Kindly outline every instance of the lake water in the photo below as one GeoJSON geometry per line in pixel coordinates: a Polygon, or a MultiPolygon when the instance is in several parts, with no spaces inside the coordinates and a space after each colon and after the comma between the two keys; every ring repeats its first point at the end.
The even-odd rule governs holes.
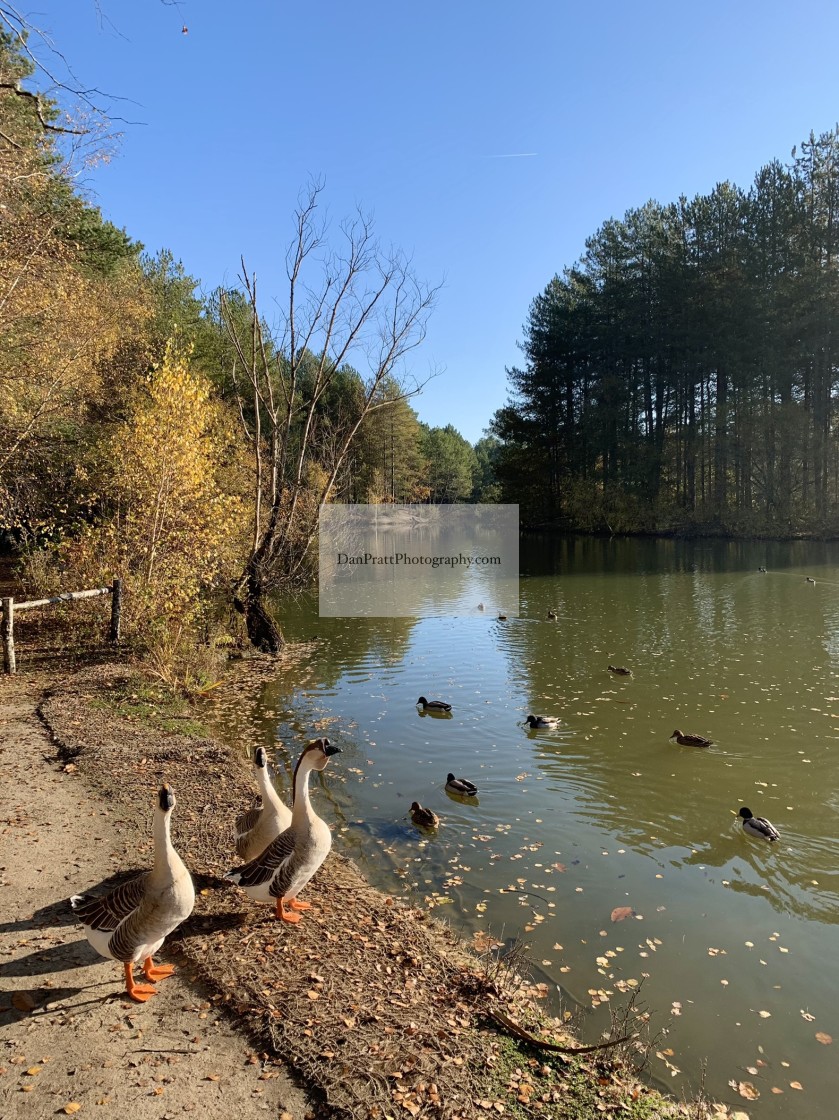
{"type": "Polygon", "coordinates": [[[289,640],[319,638],[308,661],[262,689],[255,715],[227,727],[248,750],[261,741],[273,747],[279,785],[286,785],[302,739],[324,731],[343,748],[315,788],[315,805],[336,828],[336,846],[356,859],[376,886],[434,908],[468,939],[480,931],[526,942],[536,978],[568,1007],[582,1006],[581,1033],[593,1040],[637,981],[660,1036],[651,1072],[677,1094],[692,1091],[706,1062],[706,1091],[760,1118],[829,1115],[835,1104],[834,1046],[839,1048],[839,827],[839,545],[575,539],[523,539],[520,617],[499,622],[491,605],[467,619],[318,619],[316,595],[282,605],[281,618],[289,640]],[[745,835],[735,814],[743,804],[772,821],[783,835],[774,845],[745,835]],[[443,819],[437,835],[422,835],[407,816],[413,799],[433,809],[443,819]],[[468,804],[443,790],[449,770],[478,784],[480,796],[468,804]],[[421,694],[453,704],[449,720],[421,715],[414,703],[421,694]],[[675,727],[714,739],[709,750],[681,747],[668,741],[675,727]],[[529,712],[560,717],[557,730],[529,731],[524,722],[529,712]],[[747,1101],[730,1082],[752,1085],[760,1097],[747,1101]],[[614,677],[609,664],[630,666],[632,677],[614,677]],[[633,914],[612,922],[617,907],[631,907],[633,914]]]}

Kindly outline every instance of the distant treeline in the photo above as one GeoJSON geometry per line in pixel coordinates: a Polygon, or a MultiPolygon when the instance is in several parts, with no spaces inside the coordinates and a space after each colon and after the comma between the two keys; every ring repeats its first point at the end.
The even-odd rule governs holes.
{"type": "Polygon", "coordinates": [[[812,133],[786,164],[774,160],[759,171],[749,191],[722,182],[709,194],[664,205],[652,201],[604,224],[587,242],[583,259],[554,278],[532,304],[524,330],[522,367],[508,370],[511,399],[494,417],[490,429],[502,442],[496,469],[503,499],[520,503],[525,521],[591,530],[712,532],[779,535],[839,532],[839,451],[836,425],[839,373],[839,128],[816,138],[812,133]]]}

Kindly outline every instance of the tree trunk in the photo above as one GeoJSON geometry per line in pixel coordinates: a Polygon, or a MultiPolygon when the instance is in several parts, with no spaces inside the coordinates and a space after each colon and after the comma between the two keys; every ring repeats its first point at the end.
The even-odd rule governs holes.
{"type": "Polygon", "coordinates": [[[244,589],[244,597],[235,596],[234,605],[245,617],[248,636],[251,643],[258,651],[266,653],[279,653],[285,644],[285,640],[277,623],[267,608],[265,602],[265,591],[259,573],[252,570],[248,572],[244,589]]]}

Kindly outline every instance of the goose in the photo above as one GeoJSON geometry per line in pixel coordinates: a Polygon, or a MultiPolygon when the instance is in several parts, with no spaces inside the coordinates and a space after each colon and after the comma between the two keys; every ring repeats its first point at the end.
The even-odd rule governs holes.
{"type": "Polygon", "coordinates": [[[428,701],[424,696],[420,696],[416,703],[418,705],[422,705],[423,711],[427,711],[441,713],[447,713],[451,711],[453,705],[439,700],[428,701]]]}
{"type": "Polygon", "coordinates": [[[557,717],[535,716],[531,714],[527,718],[526,723],[531,729],[542,728],[554,728],[558,726],[560,721],[557,717]]]}
{"type": "Polygon", "coordinates": [[[310,909],[310,903],[298,902],[297,895],[309,882],[325,860],[331,848],[332,836],[328,825],[313,812],[309,795],[309,777],[312,770],[323,771],[331,756],[341,752],[341,748],[331,744],[327,738],[318,738],[305,746],[295,767],[291,824],[254,859],[227,872],[224,877],[238,885],[255,901],[274,903],[276,918],[293,924],[300,921],[300,912],[310,909]]]}
{"type": "Polygon", "coordinates": [[[267,761],[267,751],[261,745],[254,751],[254,764],[257,782],[261,796],[261,806],[242,813],[235,819],[236,854],[245,861],[252,859],[259,854],[282,832],[291,824],[291,811],[280,798],[269,775],[267,761]]]}
{"type": "Polygon", "coordinates": [[[675,739],[675,741],[681,745],[705,748],[712,746],[713,740],[700,735],[692,734],[687,734],[677,729],[670,736],[671,740],[675,739]]]}
{"type": "Polygon", "coordinates": [[[769,841],[777,841],[780,837],[780,833],[766,818],[753,815],[750,809],[743,807],[739,811],[739,815],[743,820],[743,827],[744,831],[762,838],[769,841]]]}
{"type": "Polygon", "coordinates": [[[176,803],[172,789],[164,783],[159,791],[153,826],[154,848],[154,864],[152,869],[118,887],[102,898],[74,894],[69,902],[82,924],[88,941],[99,954],[123,963],[127,996],[138,1002],[146,1002],[157,991],[153,986],[134,983],[133,966],[141,960],[144,977],[152,983],[170,976],[174,971],[173,965],[154,965],[153,957],[169,934],[191,914],[195,900],[194,887],[190,873],[173,847],[170,836],[171,813],[176,803]]]}
{"type": "Polygon", "coordinates": [[[553,609],[549,609],[547,613],[547,620],[557,620],[557,613],[553,609]]]}
{"type": "Polygon", "coordinates": [[[617,675],[624,676],[631,676],[633,672],[629,668],[621,666],[610,665],[607,666],[609,671],[617,675]]]}
{"type": "Polygon", "coordinates": [[[476,785],[464,778],[456,778],[453,773],[448,773],[445,787],[448,792],[463,796],[472,796],[476,795],[478,791],[476,785]]]}
{"type": "Polygon", "coordinates": [[[411,806],[410,811],[411,818],[414,824],[424,828],[437,828],[440,824],[438,815],[431,810],[427,808],[422,807],[418,802],[414,801],[411,806]]]}

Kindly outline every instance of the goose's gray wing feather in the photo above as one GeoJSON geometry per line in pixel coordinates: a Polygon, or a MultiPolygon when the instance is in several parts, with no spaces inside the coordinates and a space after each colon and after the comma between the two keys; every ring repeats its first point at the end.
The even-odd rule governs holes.
{"type": "Polygon", "coordinates": [[[120,923],[138,908],[144,897],[148,873],[145,873],[121,885],[102,898],[90,898],[82,896],[72,903],[75,914],[84,925],[98,931],[109,931],[116,930],[120,923]]]}
{"type": "Polygon", "coordinates": [[[249,832],[257,825],[263,810],[261,805],[242,813],[236,818],[235,825],[235,830],[238,838],[249,832]]]}
{"type": "Polygon", "coordinates": [[[273,878],[278,869],[294,855],[296,837],[290,828],[282,833],[258,856],[240,868],[234,869],[239,875],[238,884],[243,887],[259,885],[268,881],[273,878]]]}

